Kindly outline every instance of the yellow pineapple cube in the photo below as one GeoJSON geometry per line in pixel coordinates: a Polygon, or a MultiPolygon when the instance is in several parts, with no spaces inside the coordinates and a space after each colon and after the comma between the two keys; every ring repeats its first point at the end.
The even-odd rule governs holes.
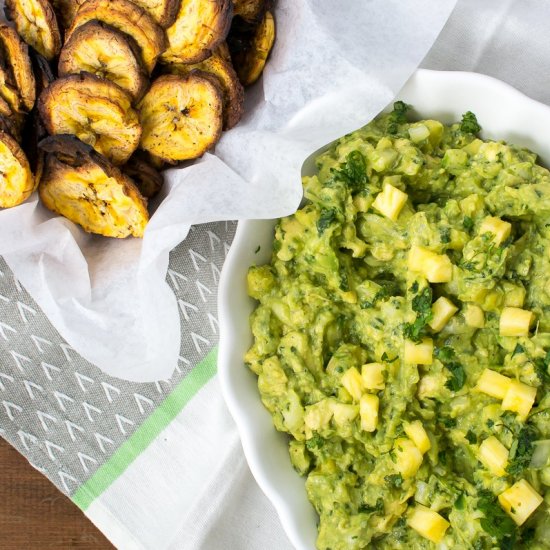
{"type": "Polygon", "coordinates": [[[494,236],[494,240],[497,245],[499,245],[503,242],[510,236],[511,230],[511,224],[497,217],[487,216],[483,221],[481,225],[479,230],[479,234],[490,233],[494,236]]]}
{"type": "Polygon", "coordinates": [[[333,413],[330,401],[328,399],[324,399],[316,403],[305,408],[304,420],[305,426],[311,430],[317,431],[327,427],[332,417],[333,413]]]}
{"type": "Polygon", "coordinates": [[[527,417],[534,403],[537,392],[537,388],[512,380],[502,402],[502,409],[517,412],[520,417],[524,419],[527,417]]]}
{"type": "Polygon", "coordinates": [[[333,418],[336,425],[341,427],[346,425],[352,422],[356,418],[359,413],[359,409],[357,405],[340,403],[338,402],[332,402],[331,407],[333,414],[333,418]]]}
{"type": "Polygon", "coordinates": [[[405,339],[404,356],[404,362],[425,365],[429,365],[433,363],[433,340],[430,338],[424,338],[421,342],[417,343],[405,339]]]}
{"type": "Polygon", "coordinates": [[[425,263],[436,254],[433,252],[425,248],[425,247],[413,245],[410,250],[408,254],[408,266],[409,270],[420,273],[423,273],[425,263]]]}
{"type": "Polygon", "coordinates": [[[378,396],[371,394],[363,394],[361,397],[359,407],[359,411],[361,422],[361,429],[367,432],[372,432],[376,430],[378,424],[379,402],[378,396]]]}
{"type": "Polygon", "coordinates": [[[524,303],[526,295],[526,290],[521,286],[512,284],[505,281],[501,283],[504,291],[504,305],[508,306],[521,308],[524,303]]]}
{"type": "Polygon", "coordinates": [[[504,307],[501,314],[499,326],[500,334],[502,336],[528,336],[530,328],[533,322],[534,318],[533,312],[515,307],[504,307]]]}
{"type": "Polygon", "coordinates": [[[423,537],[437,544],[442,541],[450,524],[446,519],[436,512],[420,504],[416,504],[409,515],[407,521],[408,525],[423,537]]]}
{"type": "Polygon", "coordinates": [[[500,477],[506,475],[506,468],[508,461],[509,450],[494,436],[491,436],[482,442],[479,448],[479,459],[488,470],[495,475],[500,477]]]}
{"type": "Polygon", "coordinates": [[[502,507],[515,522],[520,527],[538,507],[543,502],[543,498],[526,480],[522,479],[513,485],[498,496],[499,503],[502,507]]]}
{"type": "Polygon", "coordinates": [[[466,304],[463,312],[466,324],[471,327],[476,328],[483,328],[485,325],[485,318],[483,309],[479,305],[475,304],[466,304]]]}
{"type": "Polygon", "coordinates": [[[410,249],[408,256],[408,268],[413,271],[423,274],[430,283],[437,283],[448,282],[452,280],[452,263],[447,255],[444,254],[440,255],[423,247],[414,245],[410,249]]]}
{"type": "Polygon", "coordinates": [[[418,472],[423,460],[423,456],[421,452],[411,439],[405,438],[400,438],[395,441],[393,451],[395,458],[396,469],[402,476],[405,479],[413,477],[418,472]]]}
{"type": "Polygon", "coordinates": [[[384,377],[383,373],[384,369],[384,365],[380,363],[370,363],[362,366],[362,376],[364,387],[369,390],[379,390],[384,389],[385,385],[384,377]]]}
{"type": "Polygon", "coordinates": [[[404,426],[404,430],[406,434],[413,442],[423,455],[425,453],[431,448],[431,443],[428,435],[423,425],[418,419],[410,423],[406,423],[404,426]]]}
{"type": "Polygon", "coordinates": [[[399,189],[388,183],[383,185],[383,190],[376,197],[372,205],[372,207],[391,220],[396,221],[401,211],[408,199],[408,195],[399,189]]]}
{"type": "Polygon", "coordinates": [[[512,381],[510,378],[490,369],[485,369],[479,378],[476,386],[477,390],[498,399],[504,399],[511,385],[512,381]]]}
{"type": "Polygon", "coordinates": [[[352,397],[354,400],[359,401],[364,390],[362,377],[357,368],[352,367],[343,374],[341,378],[341,382],[344,387],[352,397]]]}
{"type": "Polygon", "coordinates": [[[432,305],[432,319],[428,325],[436,332],[441,331],[454,314],[459,310],[447,297],[439,297],[432,305]]]}

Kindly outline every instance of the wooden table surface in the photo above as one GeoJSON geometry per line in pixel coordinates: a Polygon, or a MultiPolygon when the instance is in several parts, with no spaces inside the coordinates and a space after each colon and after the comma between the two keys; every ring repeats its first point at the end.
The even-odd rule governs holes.
{"type": "Polygon", "coordinates": [[[66,549],[75,548],[83,550],[110,550],[114,548],[107,540],[72,502],[59,491],[51,482],[30,466],[26,460],[0,437],[0,550],[66,549]]]}

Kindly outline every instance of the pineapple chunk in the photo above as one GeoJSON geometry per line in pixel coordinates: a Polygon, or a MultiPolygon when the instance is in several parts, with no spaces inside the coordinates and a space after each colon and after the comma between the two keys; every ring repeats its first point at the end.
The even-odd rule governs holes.
{"type": "Polygon", "coordinates": [[[526,290],[522,286],[514,285],[505,281],[502,284],[504,292],[504,305],[508,306],[521,308],[524,303],[526,294],[526,290]]]}
{"type": "Polygon", "coordinates": [[[446,254],[439,255],[423,247],[414,245],[410,249],[408,256],[408,268],[413,271],[423,274],[430,283],[437,283],[448,282],[452,280],[452,263],[446,254]]]}
{"type": "Polygon", "coordinates": [[[537,388],[522,383],[514,380],[512,380],[502,402],[502,409],[517,412],[520,418],[525,419],[528,415],[534,403],[537,392],[537,388]]]}
{"type": "Polygon", "coordinates": [[[384,369],[384,365],[380,363],[370,363],[362,366],[362,376],[364,387],[369,390],[379,390],[384,389],[385,383],[383,373],[384,369]]]}
{"type": "Polygon", "coordinates": [[[416,504],[409,516],[407,520],[408,525],[423,537],[437,544],[441,542],[450,524],[446,519],[436,512],[420,504],[416,504]]]}
{"type": "Polygon", "coordinates": [[[504,399],[512,383],[511,379],[497,372],[490,369],[485,369],[479,378],[476,386],[477,390],[498,399],[504,399]]]}
{"type": "Polygon", "coordinates": [[[415,143],[421,142],[430,136],[430,131],[426,125],[422,124],[417,124],[415,125],[411,125],[408,130],[409,136],[411,141],[415,143]]]}
{"type": "Polygon", "coordinates": [[[528,336],[529,330],[534,318],[533,312],[515,307],[504,307],[501,314],[499,327],[501,336],[528,336]]]}
{"type": "Polygon", "coordinates": [[[335,402],[331,402],[331,407],[333,414],[333,418],[336,425],[340,427],[344,426],[352,422],[357,416],[359,412],[357,405],[347,404],[335,402]]]}
{"type": "Polygon", "coordinates": [[[433,362],[433,340],[430,338],[424,338],[420,343],[416,343],[409,340],[405,340],[404,357],[404,361],[408,363],[427,365],[431,365],[433,362]]]}
{"type": "Polygon", "coordinates": [[[515,522],[517,525],[521,526],[543,501],[543,497],[523,478],[498,496],[499,503],[502,507],[515,522]]]}
{"type": "Polygon", "coordinates": [[[495,436],[491,436],[482,442],[479,448],[479,459],[488,470],[495,475],[500,477],[506,475],[506,468],[508,460],[508,450],[495,436]]]}
{"type": "Polygon", "coordinates": [[[404,426],[404,430],[406,434],[413,442],[423,455],[425,453],[431,448],[431,443],[427,433],[421,422],[418,419],[410,423],[406,423],[404,426]]]}
{"type": "Polygon", "coordinates": [[[361,420],[361,428],[367,432],[372,432],[376,430],[378,424],[379,402],[378,396],[371,394],[365,394],[361,396],[359,407],[359,412],[361,420]]]}
{"type": "Polygon", "coordinates": [[[479,305],[475,304],[467,304],[463,312],[466,324],[471,327],[476,328],[483,328],[485,325],[485,318],[484,313],[482,309],[479,305]]]}
{"type": "Polygon", "coordinates": [[[390,184],[385,184],[381,193],[377,195],[372,205],[372,207],[391,220],[396,221],[401,211],[408,199],[408,195],[399,189],[390,184]]]}
{"type": "Polygon", "coordinates": [[[436,332],[440,332],[451,318],[459,309],[446,297],[440,297],[432,304],[432,319],[428,325],[436,332]]]}
{"type": "Polygon", "coordinates": [[[310,406],[306,407],[304,417],[304,422],[307,428],[311,430],[318,431],[327,427],[332,417],[333,413],[330,401],[328,399],[324,399],[310,406]]]}
{"type": "Polygon", "coordinates": [[[511,224],[497,217],[487,216],[483,221],[481,225],[479,230],[479,234],[489,233],[493,234],[495,243],[499,245],[509,237],[511,232],[511,224]]]}
{"type": "Polygon", "coordinates": [[[344,387],[352,397],[355,401],[359,401],[363,392],[363,382],[360,372],[354,367],[352,367],[343,374],[341,378],[341,382],[344,387]]]}
{"type": "Polygon", "coordinates": [[[423,456],[421,452],[411,439],[405,438],[398,438],[395,442],[393,450],[395,457],[396,470],[401,473],[402,477],[406,479],[414,476],[418,472],[423,460],[423,456]]]}

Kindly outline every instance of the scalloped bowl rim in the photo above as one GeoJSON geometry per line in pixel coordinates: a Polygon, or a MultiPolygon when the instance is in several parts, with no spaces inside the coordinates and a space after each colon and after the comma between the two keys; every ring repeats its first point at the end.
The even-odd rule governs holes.
{"type": "MultiPolygon", "coordinates": [[[[246,369],[242,357],[253,341],[249,325],[249,316],[256,303],[246,295],[246,273],[250,265],[269,262],[275,220],[248,220],[239,222],[235,237],[222,271],[219,288],[218,306],[220,321],[220,337],[218,357],[218,372],[224,398],[237,425],[245,455],[252,473],[260,487],[275,507],[287,536],[298,550],[310,550],[315,547],[317,528],[317,515],[307,499],[304,482],[292,468],[287,450],[288,438],[274,429],[270,416],[261,403],[257,387],[257,377],[246,369]]],[[[461,114],[468,110],[475,112],[483,128],[482,137],[500,139],[532,149],[549,165],[550,161],[550,107],[529,98],[511,86],[489,76],[474,73],[418,69],[395,97],[412,105],[415,116],[437,119],[447,123],[460,119],[461,114]]],[[[312,174],[312,160],[324,147],[309,157],[304,163],[303,174],[312,174]]]]}

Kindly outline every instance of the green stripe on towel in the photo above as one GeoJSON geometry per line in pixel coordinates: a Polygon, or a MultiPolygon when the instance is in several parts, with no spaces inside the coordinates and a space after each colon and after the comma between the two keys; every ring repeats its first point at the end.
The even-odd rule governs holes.
{"type": "Polygon", "coordinates": [[[214,347],[209,353],[178,385],[152,413],[127,441],[120,446],[112,457],[95,472],[76,492],[72,497],[73,502],[83,510],[87,509],[93,501],[103,493],[128,467],[149,445],[160,433],[181,411],[194,396],[216,373],[217,347],[214,347]]]}

